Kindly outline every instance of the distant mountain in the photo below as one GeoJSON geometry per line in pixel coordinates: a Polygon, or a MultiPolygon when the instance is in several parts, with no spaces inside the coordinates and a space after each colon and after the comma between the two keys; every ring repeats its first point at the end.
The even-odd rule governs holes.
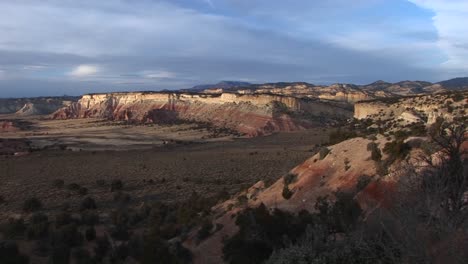
{"type": "Polygon", "coordinates": [[[468,77],[458,77],[460,78],[449,79],[451,80],[442,81],[437,84],[439,84],[445,88],[451,90],[458,90],[467,89],[468,87],[468,77]]]}
{"type": "Polygon", "coordinates": [[[195,86],[190,89],[187,90],[192,91],[202,91],[206,89],[229,89],[235,87],[245,86],[249,86],[252,84],[247,82],[233,81],[222,81],[216,84],[209,84],[199,85],[195,86]]]}

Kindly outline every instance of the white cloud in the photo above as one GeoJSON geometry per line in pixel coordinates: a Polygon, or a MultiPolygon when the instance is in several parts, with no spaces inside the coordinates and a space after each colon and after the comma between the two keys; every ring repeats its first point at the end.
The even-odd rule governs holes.
{"type": "Polygon", "coordinates": [[[47,66],[41,65],[27,65],[23,67],[24,70],[28,70],[33,71],[42,70],[47,68],[47,66]]]}
{"type": "Polygon", "coordinates": [[[145,78],[154,79],[171,78],[175,78],[176,76],[177,75],[173,72],[167,71],[145,71],[144,70],[143,75],[145,78]]]}
{"type": "Polygon", "coordinates": [[[77,77],[84,77],[96,75],[100,70],[98,66],[94,65],[79,65],[69,73],[70,76],[77,77]]]}
{"type": "Polygon", "coordinates": [[[438,32],[438,45],[445,53],[448,58],[448,60],[442,65],[448,68],[454,70],[464,71],[468,70],[468,35],[466,31],[466,25],[468,25],[468,1],[464,0],[408,0],[411,2],[419,6],[433,11],[435,14],[433,18],[433,22],[438,32]]]}

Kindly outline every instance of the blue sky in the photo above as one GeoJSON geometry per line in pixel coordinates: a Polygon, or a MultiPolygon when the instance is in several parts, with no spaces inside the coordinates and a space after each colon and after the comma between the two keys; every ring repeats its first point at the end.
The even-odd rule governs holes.
{"type": "Polygon", "coordinates": [[[75,94],[94,92],[132,90],[152,90],[186,88],[197,84],[212,83],[222,80],[238,80],[254,82],[303,81],[320,84],[340,82],[363,84],[382,79],[387,81],[414,80],[438,81],[455,77],[468,75],[468,36],[464,25],[468,25],[468,0],[332,0],[322,1],[300,0],[281,1],[277,0],[112,0],[42,0],[0,0],[0,97],[75,94]]]}

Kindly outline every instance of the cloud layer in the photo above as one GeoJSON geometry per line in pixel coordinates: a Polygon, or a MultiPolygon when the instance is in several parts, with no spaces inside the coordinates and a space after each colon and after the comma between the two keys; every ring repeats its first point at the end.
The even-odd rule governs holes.
{"type": "Polygon", "coordinates": [[[93,91],[164,89],[186,88],[196,84],[216,82],[220,80],[248,80],[254,82],[279,81],[306,81],[318,83],[346,82],[365,83],[380,79],[391,81],[406,79],[423,79],[433,81],[459,74],[465,69],[467,41],[464,36],[458,36],[462,29],[449,15],[460,18],[467,13],[463,1],[452,1],[449,7],[444,7],[443,1],[405,0],[386,1],[382,0],[357,0],[349,7],[349,1],[341,0],[319,1],[297,0],[292,1],[260,0],[256,1],[238,0],[157,0],[126,1],[18,0],[19,1],[0,1],[0,97],[52,94],[77,94],[93,91]]]}

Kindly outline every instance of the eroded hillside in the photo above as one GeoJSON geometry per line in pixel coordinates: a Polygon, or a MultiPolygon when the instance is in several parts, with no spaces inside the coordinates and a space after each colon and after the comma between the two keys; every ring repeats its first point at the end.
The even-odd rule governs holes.
{"type": "Polygon", "coordinates": [[[59,110],[52,115],[54,119],[97,117],[143,123],[174,123],[183,121],[208,123],[215,126],[230,129],[246,135],[253,136],[268,134],[277,131],[291,131],[309,128],[348,118],[353,115],[350,107],[341,104],[302,99],[294,97],[262,94],[248,95],[225,93],[218,95],[198,94],[160,93],[117,93],[84,95],[78,102],[59,110]]]}

